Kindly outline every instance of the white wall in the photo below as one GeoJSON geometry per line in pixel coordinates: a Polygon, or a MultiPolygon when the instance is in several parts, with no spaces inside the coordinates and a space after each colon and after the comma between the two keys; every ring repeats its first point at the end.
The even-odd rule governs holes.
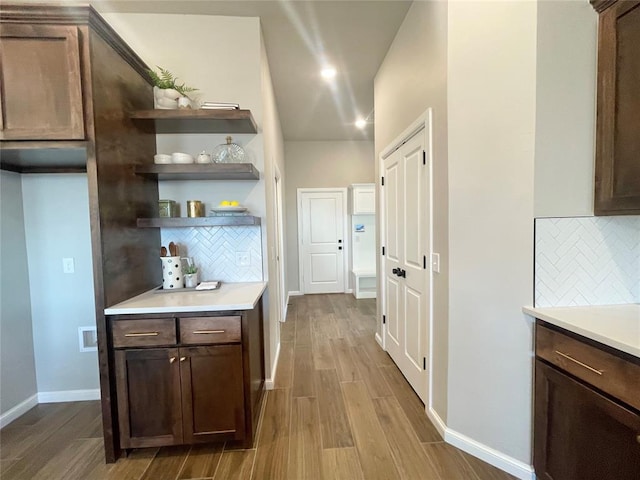
{"type": "Polygon", "coordinates": [[[269,67],[269,63],[263,38],[261,33],[260,39],[261,73],[261,89],[263,109],[263,128],[265,169],[264,173],[265,183],[266,217],[264,227],[266,234],[266,240],[263,257],[266,257],[267,272],[269,283],[268,302],[265,306],[265,335],[268,339],[265,349],[266,363],[266,375],[269,380],[274,380],[280,336],[280,321],[285,314],[279,307],[283,306],[286,292],[280,291],[280,280],[279,273],[284,269],[281,262],[285,261],[280,256],[281,246],[277,244],[276,219],[276,193],[275,188],[276,168],[280,176],[280,181],[285,183],[284,154],[284,145],[282,131],[269,67]]]}
{"type": "Polygon", "coordinates": [[[299,281],[297,215],[297,188],[304,188],[347,187],[353,183],[374,183],[374,162],[373,143],[369,141],[327,141],[299,142],[285,142],[284,146],[286,178],[285,189],[286,241],[286,273],[288,291],[300,291],[299,281]]]}
{"type": "Polygon", "coordinates": [[[592,215],[594,190],[594,156],[596,88],[597,14],[588,1],[561,1],[546,0],[538,1],[537,24],[537,91],[536,114],[535,177],[535,217],[559,217],[592,215]]]}
{"type": "MultiPolygon", "coordinates": [[[[434,321],[432,389],[433,405],[440,417],[446,421],[447,415],[448,307],[448,238],[447,155],[447,2],[413,2],[375,78],[375,143],[376,159],[384,149],[428,108],[433,108],[433,251],[440,253],[441,273],[433,275],[433,305],[434,321]]],[[[380,177],[379,165],[376,161],[376,179],[380,177]]],[[[381,333],[381,323],[377,330],[381,333]]]]}
{"type": "Polygon", "coordinates": [[[23,211],[21,178],[19,174],[1,171],[0,176],[0,235],[1,239],[0,268],[1,273],[0,282],[0,414],[3,414],[35,395],[37,390],[32,330],[32,321],[29,288],[29,277],[23,211]]]}
{"type": "Polygon", "coordinates": [[[450,249],[449,386],[447,423],[450,428],[527,466],[531,463],[532,345],[532,325],[521,311],[522,306],[532,302],[533,280],[533,199],[536,87],[536,2],[449,2],[448,26],[449,203],[450,249]]]}
{"type": "Polygon", "coordinates": [[[22,187],[26,241],[28,256],[29,278],[37,384],[39,394],[76,390],[92,390],[91,396],[98,398],[99,382],[97,352],[79,352],[78,326],[95,326],[95,312],[87,178],[85,174],[31,174],[22,176],[22,187]],[[74,258],[75,274],[63,274],[62,258],[74,258]]]}

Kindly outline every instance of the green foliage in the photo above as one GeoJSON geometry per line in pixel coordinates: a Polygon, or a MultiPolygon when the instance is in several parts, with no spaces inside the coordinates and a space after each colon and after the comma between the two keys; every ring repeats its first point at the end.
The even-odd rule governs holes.
{"type": "Polygon", "coordinates": [[[187,87],[184,83],[180,84],[177,83],[177,78],[169,71],[158,66],[157,67],[160,73],[159,74],[150,68],[148,71],[149,75],[154,85],[162,89],[174,89],[184,96],[188,96],[188,93],[199,90],[197,88],[187,87]]]}
{"type": "Polygon", "coordinates": [[[193,274],[197,273],[198,269],[195,265],[187,265],[184,270],[184,274],[193,274]]]}

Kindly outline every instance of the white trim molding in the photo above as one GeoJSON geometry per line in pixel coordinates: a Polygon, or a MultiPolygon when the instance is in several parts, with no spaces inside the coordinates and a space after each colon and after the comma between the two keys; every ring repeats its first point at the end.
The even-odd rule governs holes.
{"type": "Polygon", "coordinates": [[[69,402],[77,401],[100,400],[100,389],[88,389],[86,390],[71,390],[61,391],[39,392],[37,393],[38,403],[46,403],[69,402]]]}
{"type": "Polygon", "coordinates": [[[478,442],[462,434],[451,429],[447,428],[445,431],[445,441],[450,444],[502,470],[522,480],[535,480],[535,474],[532,466],[513,458],[485,445],[478,442]]]}
{"type": "Polygon", "coordinates": [[[13,407],[1,415],[0,416],[0,428],[3,428],[18,418],[23,415],[32,408],[38,404],[38,394],[35,394],[13,407]]]}
{"type": "Polygon", "coordinates": [[[536,478],[533,467],[479,442],[446,426],[435,410],[431,408],[427,410],[427,414],[440,434],[443,438],[445,442],[489,464],[522,480],[536,480],[536,478]]]}
{"type": "Polygon", "coordinates": [[[280,348],[281,344],[278,341],[275,358],[270,376],[270,377],[265,379],[265,390],[273,390],[275,383],[275,378],[277,371],[278,364],[280,352],[280,348]]]}
{"type": "Polygon", "coordinates": [[[296,296],[305,296],[303,295],[305,294],[300,291],[289,291],[288,294],[289,297],[296,296]]]}

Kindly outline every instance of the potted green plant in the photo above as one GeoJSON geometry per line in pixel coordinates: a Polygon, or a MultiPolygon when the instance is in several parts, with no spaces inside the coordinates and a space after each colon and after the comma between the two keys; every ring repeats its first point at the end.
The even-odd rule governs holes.
{"type": "Polygon", "coordinates": [[[147,71],[154,85],[154,104],[156,109],[175,109],[181,106],[189,106],[189,93],[199,90],[188,86],[183,83],[178,83],[177,78],[169,71],[161,67],[157,66],[159,73],[151,69],[147,71]],[[180,101],[180,99],[188,99],[185,101],[180,101]]]}
{"type": "Polygon", "coordinates": [[[185,280],[185,288],[195,288],[198,284],[198,269],[195,265],[191,264],[184,267],[183,275],[185,280]]]}

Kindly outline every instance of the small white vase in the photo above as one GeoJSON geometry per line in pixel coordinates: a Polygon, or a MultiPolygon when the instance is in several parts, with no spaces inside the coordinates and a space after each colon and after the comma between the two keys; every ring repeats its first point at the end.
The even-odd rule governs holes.
{"type": "Polygon", "coordinates": [[[179,98],[184,97],[177,90],[173,89],[161,89],[155,86],[153,87],[154,97],[154,107],[157,109],[178,109],[178,104],[179,98]]]}
{"type": "Polygon", "coordinates": [[[184,274],[185,283],[185,287],[188,288],[195,288],[198,284],[198,274],[197,272],[193,274],[184,274]]]}

